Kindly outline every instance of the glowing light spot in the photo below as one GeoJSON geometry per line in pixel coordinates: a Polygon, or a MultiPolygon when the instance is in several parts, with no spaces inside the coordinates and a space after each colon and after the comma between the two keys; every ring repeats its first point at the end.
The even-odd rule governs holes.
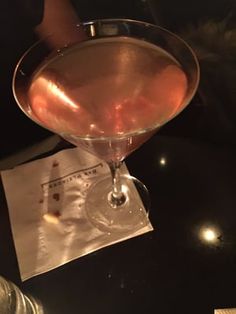
{"type": "Polygon", "coordinates": [[[122,105],[120,104],[116,104],[115,106],[115,110],[119,111],[120,110],[122,109],[122,105]]]}
{"type": "Polygon", "coordinates": [[[210,229],[205,229],[204,231],[203,229],[202,236],[204,240],[205,238],[205,241],[210,242],[215,242],[215,241],[217,238],[216,232],[214,230],[210,229]]]}
{"type": "Polygon", "coordinates": [[[128,186],[124,185],[122,185],[121,189],[123,193],[127,195],[127,194],[129,190],[128,186]]]}
{"type": "Polygon", "coordinates": [[[48,214],[44,214],[43,217],[43,218],[46,222],[54,224],[58,224],[59,222],[59,218],[53,214],[47,213],[48,214]]]}
{"type": "Polygon", "coordinates": [[[199,236],[200,240],[207,244],[215,244],[219,242],[220,240],[220,231],[215,227],[203,227],[200,229],[199,236]]]}
{"type": "Polygon", "coordinates": [[[96,31],[94,25],[90,25],[90,30],[92,38],[93,37],[96,35],[96,31]]]}
{"type": "Polygon", "coordinates": [[[165,166],[166,164],[166,159],[163,157],[162,157],[159,162],[160,162],[161,167],[162,166],[165,166]]]}
{"type": "Polygon", "coordinates": [[[133,141],[133,138],[131,137],[129,137],[127,141],[128,143],[128,145],[132,145],[133,141]]]}
{"type": "Polygon", "coordinates": [[[92,131],[97,129],[97,128],[96,124],[92,123],[90,125],[90,130],[92,131]]]}

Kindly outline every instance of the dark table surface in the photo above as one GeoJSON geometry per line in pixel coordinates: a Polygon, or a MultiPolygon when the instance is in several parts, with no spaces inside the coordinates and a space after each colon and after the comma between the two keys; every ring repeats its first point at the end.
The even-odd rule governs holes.
{"type": "Polygon", "coordinates": [[[229,308],[236,307],[236,200],[235,187],[236,169],[235,165],[236,150],[234,146],[205,142],[195,139],[165,136],[157,134],[127,159],[127,164],[130,172],[146,184],[150,192],[152,202],[150,218],[155,230],[152,232],[103,249],[76,260],[21,284],[4,195],[2,187],[0,193],[0,239],[1,255],[0,264],[1,274],[21,287],[23,291],[39,299],[47,313],[55,314],[66,313],[98,314],[119,313],[158,313],[162,314],[179,313],[204,314],[213,313],[216,308],[229,308]],[[207,228],[215,233],[215,242],[208,241],[202,236],[207,228]]]}

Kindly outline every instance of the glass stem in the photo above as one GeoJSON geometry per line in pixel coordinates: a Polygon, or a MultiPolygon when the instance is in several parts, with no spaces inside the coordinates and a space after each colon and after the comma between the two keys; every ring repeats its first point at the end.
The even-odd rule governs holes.
{"type": "Polygon", "coordinates": [[[119,207],[125,203],[126,199],[126,197],[123,191],[122,192],[122,187],[120,175],[120,168],[122,164],[122,162],[121,161],[115,162],[112,161],[108,163],[110,169],[112,180],[112,191],[109,193],[108,198],[109,201],[111,206],[114,208],[115,208],[119,207]]]}

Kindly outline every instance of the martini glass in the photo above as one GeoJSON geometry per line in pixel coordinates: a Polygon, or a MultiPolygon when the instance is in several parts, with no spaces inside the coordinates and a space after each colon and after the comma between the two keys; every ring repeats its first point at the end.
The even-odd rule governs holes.
{"type": "Polygon", "coordinates": [[[27,116],[40,125],[58,134],[65,139],[104,160],[109,166],[111,175],[99,180],[90,187],[85,204],[85,208],[89,221],[99,229],[109,232],[134,231],[148,224],[147,212],[134,191],[133,183],[141,182],[128,175],[123,175],[121,169],[122,161],[132,152],[145,142],[162,126],[181,112],[187,105],[195,94],[199,80],[199,67],[195,55],[191,49],[183,40],[167,30],[144,22],[122,19],[107,19],[87,22],[75,26],[72,39],[68,39],[58,50],[49,43],[53,42],[53,34],[38,42],[25,53],[17,65],[13,80],[13,89],[15,98],[20,107],[27,116]]]}

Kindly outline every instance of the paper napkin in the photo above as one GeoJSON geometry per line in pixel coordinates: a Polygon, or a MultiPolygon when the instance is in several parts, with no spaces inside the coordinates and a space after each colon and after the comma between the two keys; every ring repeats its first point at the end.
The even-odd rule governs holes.
{"type": "MultiPolygon", "coordinates": [[[[8,207],[12,231],[21,277],[23,281],[32,277],[48,271],[75,259],[115,243],[153,230],[150,222],[134,232],[116,233],[110,233],[102,232],[88,221],[84,208],[87,192],[91,184],[102,176],[109,173],[107,164],[79,148],[73,148],[64,150],[51,156],[21,165],[9,170],[1,171],[8,207]]],[[[134,192],[135,197],[139,198],[138,194],[134,192]]],[[[124,167],[123,172],[129,172],[124,167]]]]}

